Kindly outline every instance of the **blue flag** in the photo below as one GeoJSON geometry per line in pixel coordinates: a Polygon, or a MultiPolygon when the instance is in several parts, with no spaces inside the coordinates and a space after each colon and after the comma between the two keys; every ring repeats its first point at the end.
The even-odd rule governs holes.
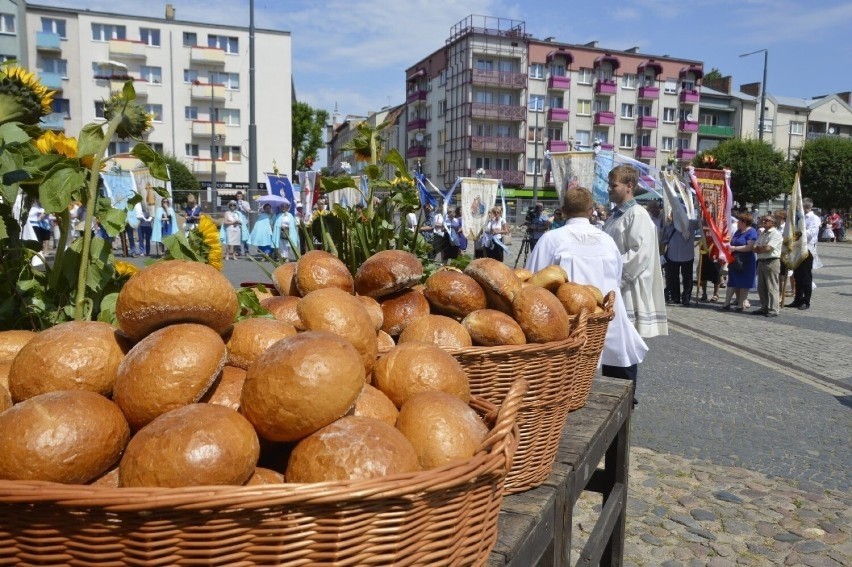
{"type": "Polygon", "coordinates": [[[293,186],[286,174],[278,175],[271,173],[265,173],[269,182],[269,194],[284,197],[291,203],[295,203],[293,186]]]}
{"type": "Polygon", "coordinates": [[[435,198],[428,190],[425,185],[425,176],[419,173],[415,175],[418,188],[420,202],[422,206],[427,204],[431,205],[433,209],[437,206],[437,202],[435,198]]]}

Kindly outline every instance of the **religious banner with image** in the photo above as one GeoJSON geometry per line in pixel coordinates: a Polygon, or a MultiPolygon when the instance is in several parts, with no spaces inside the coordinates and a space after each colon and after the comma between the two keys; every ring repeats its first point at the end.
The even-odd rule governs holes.
{"type": "Polygon", "coordinates": [[[560,203],[564,204],[564,194],[567,189],[583,187],[593,190],[595,179],[595,153],[588,151],[578,151],[576,152],[550,152],[550,159],[551,168],[560,203]]]}
{"type": "Polygon", "coordinates": [[[498,180],[487,178],[461,178],[461,191],[462,225],[466,235],[470,240],[478,237],[488,218],[488,211],[495,205],[498,194],[498,180]]]}

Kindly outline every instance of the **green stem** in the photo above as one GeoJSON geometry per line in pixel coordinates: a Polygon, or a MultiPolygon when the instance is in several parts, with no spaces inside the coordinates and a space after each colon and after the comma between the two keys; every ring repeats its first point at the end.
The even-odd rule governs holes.
{"type": "Polygon", "coordinates": [[[86,215],[84,223],[83,240],[81,255],[81,260],[78,277],[74,313],[74,320],[83,320],[84,312],[86,284],[90,262],[89,254],[92,236],[92,227],[97,197],[97,190],[101,164],[109,143],[116,131],[124,116],[123,112],[116,114],[109,123],[101,145],[95,153],[89,176],[86,207],[86,215]]]}

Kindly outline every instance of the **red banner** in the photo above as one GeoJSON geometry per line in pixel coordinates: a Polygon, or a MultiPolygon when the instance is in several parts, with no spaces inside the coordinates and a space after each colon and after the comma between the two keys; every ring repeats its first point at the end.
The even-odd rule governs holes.
{"type": "Polygon", "coordinates": [[[709,247],[711,257],[717,258],[730,264],[734,260],[729,250],[730,234],[730,213],[732,201],[732,196],[730,188],[730,172],[726,170],[704,169],[690,168],[689,175],[692,187],[695,191],[705,224],[705,236],[710,238],[709,247]]]}

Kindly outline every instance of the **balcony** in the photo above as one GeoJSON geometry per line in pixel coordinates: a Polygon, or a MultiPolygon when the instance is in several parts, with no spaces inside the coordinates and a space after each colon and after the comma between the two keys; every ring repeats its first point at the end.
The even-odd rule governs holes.
{"type": "Polygon", "coordinates": [[[473,84],[480,85],[509,87],[514,88],[525,88],[527,84],[527,75],[523,73],[505,72],[489,70],[473,69],[471,79],[473,84]]]}
{"type": "Polygon", "coordinates": [[[693,159],[696,154],[696,150],[687,148],[683,148],[681,149],[677,149],[676,154],[677,159],[684,161],[689,161],[693,159]]]}
{"type": "Polygon", "coordinates": [[[594,90],[595,94],[607,96],[614,95],[616,94],[617,88],[615,81],[611,81],[599,80],[595,85],[594,90]]]}
{"type": "Polygon", "coordinates": [[[695,104],[699,103],[700,97],[699,91],[693,90],[681,90],[679,97],[679,102],[686,104],[695,104]]]}
{"type": "MultiPolygon", "coordinates": [[[[133,81],[133,86],[135,94],[139,97],[148,97],[148,90],[149,82],[129,77],[129,79],[133,81]]],[[[121,92],[127,79],[118,79],[114,80],[110,80],[110,86],[111,92],[121,92]]]]}
{"type": "Polygon", "coordinates": [[[500,137],[483,137],[471,136],[471,151],[498,151],[514,153],[521,153],[525,151],[526,147],[526,138],[500,137]]]}
{"type": "Polygon", "coordinates": [[[406,151],[406,158],[422,158],[426,156],[427,150],[426,146],[420,145],[411,145],[406,151]]]}
{"type": "Polygon", "coordinates": [[[60,113],[51,113],[41,118],[41,125],[44,129],[53,130],[65,130],[65,118],[64,114],[60,113]]]}
{"type": "Polygon", "coordinates": [[[698,130],[699,135],[716,137],[729,138],[734,136],[734,127],[730,126],[717,126],[700,124],[698,130]]]}
{"type": "Polygon", "coordinates": [[[557,90],[555,89],[565,90],[570,88],[571,81],[569,77],[561,76],[550,76],[548,80],[548,89],[557,90]]]}
{"type": "MultiPolygon", "coordinates": [[[[484,177],[495,179],[501,179],[504,185],[521,186],[525,184],[525,172],[514,170],[500,170],[486,169],[484,177]]],[[[471,171],[469,175],[471,177],[475,176],[475,172],[471,171]]]]}
{"type": "Polygon", "coordinates": [[[409,93],[406,100],[410,103],[417,101],[425,101],[427,98],[427,90],[414,90],[409,93]]]}
{"type": "Polygon", "coordinates": [[[547,116],[548,121],[558,121],[563,122],[568,121],[569,117],[569,109],[565,108],[549,108],[547,116]]]}
{"type": "Polygon", "coordinates": [[[425,129],[426,128],[427,120],[424,118],[420,118],[418,119],[414,119],[409,121],[406,126],[406,131],[410,131],[414,130],[425,129]]]}
{"type": "Polygon", "coordinates": [[[568,151],[568,142],[563,140],[548,140],[546,147],[547,150],[553,152],[564,152],[568,151]]]}
{"type": "Polygon", "coordinates": [[[146,59],[146,44],[137,41],[113,39],[109,41],[109,55],[110,59],[117,58],[142,59],[146,59]]]}
{"type": "Polygon", "coordinates": [[[36,32],[36,48],[38,51],[55,53],[61,52],[61,38],[58,33],[46,32],[36,32]]]}
{"type": "Polygon", "coordinates": [[[609,111],[600,111],[594,114],[594,125],[615,125],[615,116],[613,112],[609,111]]]}
{"type": "MultiPolygon", "coordinates": [[[[192,165],[192,172],[198,174],[212,174],[212,167],[214,160],[202,158],[194,158],[192,165]]],[[[226,161],[224,160],[215,160],[217,174],[217,178],[220,182],[224,178],[227,172],[225,167],[226,161]]]]}
{"type": "Polygon", "coordinates": [[[600,147],[602,151],[614,151],[614,144],[608,143],[601,143],[600,147]]]}
{"type": "Polygon", "coordinates": [[[209,121],[199,121],[197,120],[192,122],[192,136],[199,137],[210,137],[213,135],[214,131],[218,133],[217,136],[225,131],[226,126],[224,122],[215,122],[215,124],[209,121]]]}
{"type": "Polygon", "coordinates": [[[224,66],[225,62],[225,54],[224,49],[207,47],[193,46],[190,53],[190,62],[197,64],[207,65],[224,66]]]}
{"type": "Polygon", "coordinates": [[[693,133],[698,132],[698,123],[694,121],[682,120],[678,124],[678,130],[681,132],[693,133]]]}
{"type": "Polygon", "coordinates": [[[638,88],[638,99],[659,99],[659,88],[654,86],[644,86],[638,88]]]}
{"type": "Polygon", "coordinates": [[[63,87],[62,79],[64,79],[60,73],[46,72],[40,72],[40,81],[47,89],[58,91],[62,91],[63,87]]]}
{"type": "Polygon", "coordinates": [[[637,127],[641,129],[653,129],[657,128],[658,124],[658,118],[651,116],[640,116],[637,121],[637,127]]]}
{"type": "Polygon", "coordinates": [[[209,100],[212,98],[215,100],[224,101],[226,98],[226,91],[223,84],[208,84],[201,83],[197,84],[193,84],[191,90],[191,97],[195,99],[200,99],[209,100]]]}
{"type": "Polygon", "coordinates": [[[500,105],[473,102],[471,109],[471,114],[473,118],[519,121],[525,120],[527,115],[527,108],[524,106],[500,105]]]}
{"type": "Polygon", "coordinates": [[[657,153],[656,147],[650,146],[638,146],[636,148],[635,155],[637,159],[652,159],[656,157],[657,153]]]}

